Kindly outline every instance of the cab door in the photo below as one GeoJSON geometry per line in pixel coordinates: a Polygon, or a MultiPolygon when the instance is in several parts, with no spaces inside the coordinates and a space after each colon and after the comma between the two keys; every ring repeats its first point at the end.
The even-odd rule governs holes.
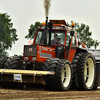
{"type": "Polygon", "coordinates": [[[77,45],[76,39],[77,41],[76,36],[76,35],[75,31],[73,36],[71,36],[71,31],[69,30],[67,31],[66,40],[66,46],[65,47],[64,58],[69,60],[71,63],[72,61],[76,51],[77,45]]]}

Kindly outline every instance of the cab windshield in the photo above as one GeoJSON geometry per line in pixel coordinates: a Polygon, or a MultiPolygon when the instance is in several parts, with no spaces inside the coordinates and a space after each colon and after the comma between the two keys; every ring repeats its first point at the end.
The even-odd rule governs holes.
{"type": "MultiPolygon", "coordinates": [[[[65,37],[65,31],[52,31],[51,36],[51,44],[57,44],[64,45],[65,37]]],[[[35,44],[44,44],[44,31],[38,31],[37,36],[35,42],[35,44]]],[[[49,33],[47,33],[47,45],[49,42],[49,33]]]]}

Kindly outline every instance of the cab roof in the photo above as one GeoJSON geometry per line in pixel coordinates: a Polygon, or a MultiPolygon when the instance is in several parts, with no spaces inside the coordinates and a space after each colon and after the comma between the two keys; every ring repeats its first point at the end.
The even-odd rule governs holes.
{"type": "Polygon", "coordinates": [[[66,24],[65,20],[48,20],[54,24],[62,24],[66,26],[68,25],[66,24]]]}

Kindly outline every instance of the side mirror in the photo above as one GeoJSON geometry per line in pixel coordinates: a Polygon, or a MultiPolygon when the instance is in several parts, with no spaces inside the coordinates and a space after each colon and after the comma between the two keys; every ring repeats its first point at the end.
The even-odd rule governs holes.
{"type": "Polygon", "coordinates": [[[78,42],[78,46],[82,45],[81,44],[79,40],[78,42]]]}

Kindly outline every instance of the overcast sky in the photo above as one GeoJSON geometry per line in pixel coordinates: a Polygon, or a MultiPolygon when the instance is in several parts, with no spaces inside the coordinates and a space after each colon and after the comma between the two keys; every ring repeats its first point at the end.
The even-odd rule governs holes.
{"type": "MultiPolygon", "coordinates": [[[[13,46],[11,50],[8,51],[9,55],[11,56],[15,54],[21,55],[19,54],[23,53],[23,45],[27,45],[28,44],[28,40],[24,37],[28,34],[28,30],[31,24],[33,24],[37,21],[41,22],[45,21],[45,13],[43,5],[43,0],[0,0],[0,13],[6,13],[11,16],[9,17],[12,19],[13,27],[17,30],[17,34],[19,39],[13,46]]],[[[90,31],[92,31],[92,38],[96,40],[100,41],[100,25],[99,27],[100,19],[100,0],[51,0],[51,5],[49,15],[49,19],[62,19],[67,21],[65,22],[70,22],[72,19],[75,22],[83,23],[90,26],[90,31]]]]}

